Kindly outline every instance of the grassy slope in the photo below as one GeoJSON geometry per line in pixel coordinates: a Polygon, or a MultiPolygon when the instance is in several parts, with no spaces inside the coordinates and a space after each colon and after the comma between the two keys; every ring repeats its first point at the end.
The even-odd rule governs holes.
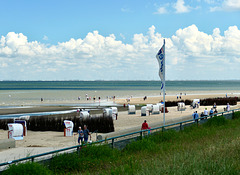
{"type": "MultiPolygon", "coordinates": [[[[217,119],[219,120],[211,121],[204,125],[198,127],[194,126],[188,128],[181,132],[169,131],[165,133],[159,133],[159,134],[137,142],[128,145],[120,157],[116,157],[111,164],[107,163],[106,170],[100,171],[103,174],[160,174],[217,174],[240,174],[240,120],[227,121],[222,118],[217,119]]],[[[92,173],[99,173],[99,171],[90,171],[92,173]]]]}
{"type": "Polygon", "coordinates": [[[215,118],[203,125],[197,127],[196,125],[190,127],[181,132],[169,131],[157,134],[130,144],[122,151],[113,150],[105,146],[88,146],[87,149],[83,148],[79,156],[76,154],[60,155],[55,157],[51,162],[49,167],[54,174],[122,174],[240,174],[240,119],[228,120],[228,121],[221,117],[215,118]]]}

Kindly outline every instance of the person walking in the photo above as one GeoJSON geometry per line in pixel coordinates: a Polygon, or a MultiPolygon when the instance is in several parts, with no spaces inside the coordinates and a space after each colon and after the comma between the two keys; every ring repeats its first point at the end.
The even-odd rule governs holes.
{"type": "Polygon", "coordinates": [[[83,136],[84,138],[83,134],[84,136],[83,131],[80,126],[78,132],[79,133],[73,134],[75,135],[79,134],[78,139],[78,143],[80,146],[80,140],[82,145],[83,142],[83,136]]]}
{"type": "Polygon", "coordinates": [[[205,119],[207,119],[208,113],[207,107],[206,109],[205,107],[204,113],[205,119]]]}
{"type": "MultiPolygon", "coordinates": [[[[142,124],[141,130],[145,130],[150,128],[149,127],[146,120],[144,120],[144,122],[142,124]]],[[[144,134],[144,136],[148,133],[145,131],[144,134]]]]}
{"type": "Polygon", "coordinates": [[[145,130],[148,129],[148,125],[146,120],[145,119],[143,124],[142,122],[142,125],[141,130],[145,130]]]}
{"type": "Polygon", "coordinates": [[[198,123],[199,115],[196,110],[195,115],[195,122],[198,123]]]}
{"type": "Polygon", "coordinates": [[[214,109],[216,110],[217,106],[215,102],[214,101],[213,108],[214,109]]]}
{"type": "Polygon", "coordinates": [[[196,110],[192,115],[193,117],[193,121],[194,119],[197,124],[198,122],[198,120],[199,116],[196,110]]]}
{"type": "Polygon", "coordinates": [[[209,110],[209,115],[212,116],[214,112],[212,107],[210,111],[209,110]]]}
{"type": "Polygon", "coordinates": [[[230,106],[228,102],[227,104],[227,110],[229,113],[230,110],[230,106]]]}
{"type": "Polygon", "coordinates": [[[88,136],[90,136],[90,141],[91,139],[91,134],[87,128],[87,127],[88,126],[84,125],[83,135],[84,139],[84,143],[87,143],[88,141],[88,136]]]}

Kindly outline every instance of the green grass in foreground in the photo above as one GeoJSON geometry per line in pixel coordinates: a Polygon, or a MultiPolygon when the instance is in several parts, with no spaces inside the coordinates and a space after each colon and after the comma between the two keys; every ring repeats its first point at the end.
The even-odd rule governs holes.
{"type": "Polygon", "coordinates": [[[50,170],[43,166],[38,163],[26,162],[28,163],[20,164],[22,163],[15,165],[16,164],[10,165],[10,168],[1,174],[12,175],[23,175],[21,174],[28,175],[49,175],[53,173],[50,170]]]}
{"type": "Polygon", "coordinates": [[[48,165],[40,165],[36,163],[21,164],[12,166],[2,174],[16,174],[13,172],[18,172],[18,174],[24,174],[23,171],[30,168],[35,170],[36,169],[43,174],[180,174],[240,174],[240,112],[234,115],[235,120],[226,120],[223,116],[211,118],[207,123],[199,126],[195,125],[186,128],[182,131],[178,132],[171,130],[155,134],[141,140],[129,144],[125,149],[121,151],[104,146],[88,146],[82,149],[79,155],[75,153],[71,154],[56,155],[48,165]]]}

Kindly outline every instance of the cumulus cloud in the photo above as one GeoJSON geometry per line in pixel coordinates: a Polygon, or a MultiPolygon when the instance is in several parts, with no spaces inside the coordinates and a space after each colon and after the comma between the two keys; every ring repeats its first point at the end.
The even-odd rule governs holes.
{"type": "Polygon", "coordinates": [[[223,8],[227,10],[240,10],[240,1],[238,0],[225,0],[223,3],[223,8]]]}
{"type": "MultiPolygon", "coordinates": [[[[239,58],[240,54],[239,48],[240,46],[240,32],[237,26],[232,26],[228,28],[229,29],[224,32],[224,36],[220,36],[220,30],[221,29],[217,28],[214,29],[212,34],[210,35],[207,34],[198,30],[198,28],[194,25],[192,25],[188,27],[183,29],[179,29],[176,33],[176,35],[172,36],[172,38],[174,45],[178,46],[179,49],[187,55],[189,55],[197,57],[207,57],[205,58],[211,57],[217,61],[217,58],[222,57],[226,57],[230,55],[228,54],[234,55],[239,58]]],[[[232,58],[227,58],[228,61],[232,58]]]]}
{"type": "Polygon", "coordinates": [[[125,34],[120,33],[120,37],[124,40],[127,38],[123,35],[125,34]]]}
{"type": "Polygon", "coordinates": [[[167,7],[160,7],[156,10],[158,11],[153,14],[164,14],[168,13],[167,9],[165,8],[167,7]]]}
{"type": "MultiPolygon", "coordinates": [[[[1,79],[24,79],[37,80],[41,79],[48,80],[76,79],[81,80],[93,80],[98,79],[111,80],[144,80],[153,77],[152,79],[158,79],[158,64],[155,57],[157,52],[163,43],[163,36],[157,32],[155,26],[151,26],[146,34],[139,33],[134,35],[130,44],[124,44],[121,40],[117,40],[114,34],[106,36],[101,35],[98,31],[89,32],[85,37],[76,39],[72,38],[68,41],[49,46],[36,41],[30,42],[25,34],[10,32],[5,36],[1,36],[0,43],[0,67],[1,79]]],[[[220,79],[229,74],[236,76],[240,73],[238,68],[240,60],[240,31],[237,26],[230,26],[222,36],[219,28],[214,28],[212,34],[208,34],[200,31],[196,25],[192,25],[185,28],[177,30],[175,34],[171,38],[166,38],[166,55],[167,79],[208,79],[210,74],[211,79],[217,78],[221,74],[220,79]],[[198,69],[202,70],[197,74],[191,74],[198,69]],[[226,68],[231,67],[232,72],[226,68]]]]}
{"type": "Polygon", "coordinates": [[[173,5],[174,9],[175,7],[176,13],[186,13],[190,11],[190,7],[185,5],[185,4],[184,0],[177,0],[177,2],[173,5]]]}
{"type": "MultiPolygon", "coordinates": [[[[193,10],[196,10],[202,7],[199,6],[193,7],[194,6],[186,5],[184,0],[176,0],[176,2],[174,3],[167,3],[163,4],[158,7],[157,7],[157,11],[153,13],[155,14],[159,14],[176,13],[178,14],[183,13],[187,13],[193,10]]],[[[154,5],[156,6],[158,5],[154,5]]]]}
{"type": "Polygon", "coordinates": [[[211,12],[218,11],[240,11],[240,1],[238,0],[224,0],[222,3],[222,4],[212,7],[210,9],[211,12]]]}

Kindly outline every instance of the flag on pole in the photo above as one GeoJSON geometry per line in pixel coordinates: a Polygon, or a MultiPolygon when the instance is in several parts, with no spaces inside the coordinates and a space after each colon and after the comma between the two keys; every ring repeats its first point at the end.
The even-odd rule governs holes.
{"type": "Polygon", "coordinates": [[[159,64],[159,76],[161,80],[162,85],[161,86],[161,91],[165,85],[165,76],[164,78],[165,74],[165,41],[164,39],[164,43],[160,50],[158,52],[156,56],[157,59],[159,64]]]}

